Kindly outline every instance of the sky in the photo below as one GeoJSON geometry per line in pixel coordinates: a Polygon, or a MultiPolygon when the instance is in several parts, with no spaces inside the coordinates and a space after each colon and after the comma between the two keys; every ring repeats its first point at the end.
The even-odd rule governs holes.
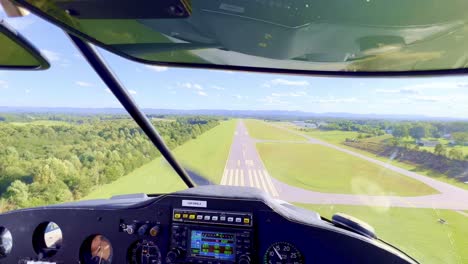
{"type": "MultiPolygon", "coordinates": [[[[103,50],[99,50],[139,105],[144,108],[175,109],[218,109],[241,110],[297,110],[317,113],[342,112],[362,114],[383,114],[416,115],[463,118],[468,117],[468,76],[420,78],[354,78],[316,77],[191,69],[152,66],[136,63],[112,54],[103,50]]],[[[66,36],[59,28],[32,15],[20,18],[8,18],[0,6],[0,18],[5,20],[38,47],[52,65],[49,70],[33,72],[0,71],[0,106],[31,107],[78,107],[82,108],[121,107],[117,101],[66,36]]]]}

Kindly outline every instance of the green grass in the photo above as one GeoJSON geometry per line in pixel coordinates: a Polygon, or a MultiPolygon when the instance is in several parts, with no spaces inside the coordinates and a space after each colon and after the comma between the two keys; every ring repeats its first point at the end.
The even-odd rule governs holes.
{"type": "Polygon", "coordinates": [[[387,163],[419,174],[434,178],[436,179],[464,189],[468,190],[468,185],[440,173],[427,169],[422,168],[416,164],[406,163],[408,162],[402,162],[395,160],[391,160],[386,157],[379,156],[369,152],[342,144],[346,138],[350,138],[354,135],[356,135],[356,138],[358,133],[354,132],[342,131],[323,131],[311,129],[306,131],[300,130],[296,127],[295,129],[302,134],[310,136],[327,142],[352,151],[387,163]]]}
{"type": "Polygon", "coordinates": [[[288,184],[302,188],[320,192],[335,193],[381,195],[415,196],[432,194],[437,193],[434,189],[414,179],[387,169],[381,166],[325,146],[310,144],[280,143],[258,143],[257,148],[268,170],[272,176],[288,184]]]}
{"type": "Polygon", "coordinates": [[[250,136],[257,139],[266,140],[275,140],[296,141],[307,141],[304,137],[289,132],[283,129],[275,127],[268,123],[263,121],[257,120],[253,120],[244,120],[244,122],[247,127],[250,136]]]}
{"type": "MultiPolygon", "coordinates": [[[[174,154],[181,162],[184,166],[216,183],[220,182],[228,155],[236,122],[235,120],[231,120],[222,123],[216,127],[204,133],[197,138],[188,142],[174,150],[174,154]]],[[[109,198],[113,195],[135,193],[146,193],[150,194],[159,193],[167,193],[187,188],[163,158],[160,157],[147,164],[122,177],[114,182],[99,187],[83,199],[109,198]]]]}
{"type": "Polygon", "coordinates": [[[353,139],[353,138],[357,138],[359,134],[358,132],[346,131],[324,131],[313,129],[309,129],[305,131],[298,131],[306,135],[331,143],[335,144],[339,144],[343,142],[348,138],[353,139]]]}
{"type": "Polygon", "coordinates": [[[371,224],[376,230],[377,236],[385,241],[394,245],[422,263],[427,264],[437,264],[441,263],[448,264],[455,263],[457,264],[468,263],[468,217],[462,215],[454,211],[448,210],[423,209],[409,208],[391,208],[358,206],[314,205],[297,204],[298,206],[319,212],[323,217],[330,218],[335,213],[342,212],[356,217],[371,224]],[[437,220],[441,218],[446,220],[448,224],[440,224],[437,220]]]}
{"type": "Polygon", "coordinates": [[[219,184],[221,180],[231,145],[237,120],[231,120],[222,123],[219,126],[204,133],[195,140],[190,141],[175,150],[174,153],[176,157],[184,166],[208,179],[214,183],[219,184]]]}

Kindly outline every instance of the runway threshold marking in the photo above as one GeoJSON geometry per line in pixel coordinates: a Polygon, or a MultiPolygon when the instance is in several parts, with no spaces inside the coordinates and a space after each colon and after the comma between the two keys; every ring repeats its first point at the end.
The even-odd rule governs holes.
{"type": "Polygon", "coordinates": [[[250,187],[255,187],[254,184],[252,174],[252,172],[249,168],[248,172],[250,187]]]}
{"type": "Polygon", "coordinates": [[[258,170],[258,173],[262,187],[262,189],[266,192],[271,195],[272,194],[268,188],[265,182],[264,177],[264,176],[261,170],[258,170]]]}
{"type": "Polygon", "coordinates": [[[239,185],[238,181],[239,179],[238,178],[239,170],[237,169],[236,168],[235,173],[234,186],[238,186],[239,185]]]}
{"type": "Polygon", "coordinates": [[[271,179],[271,177],[267,171],[265,170],[263,170],[264,174],[266,178],[266,181],[270,188],[272,192],[272,195],[277,197],[278,196],[279,196],[278,192],[271,179]]]}
{"type": "Polygon", "coordinates": [[[244,170],[240,170],[240,186],[245,186],[244,183],[244,170]]]}
{"type": "Polygon", "coordinates": [[[229,178],[228,185],[232,185],[233,183],[233,175],[234,171],[231,169],[229,174],[229,178]]]}
{"type": "Polygon", "coordinates": [[[253,175],[255,182],[255,187],[259,189],[261,189],[257,174],[256,170],[253,170],[253,175]]]}
{"type": "Polygon", "coordinates": [[[221,185],[226,185],[227,179],[227,174],[228,170],[224,170],[223,175],[221,182],[221,185]]]}

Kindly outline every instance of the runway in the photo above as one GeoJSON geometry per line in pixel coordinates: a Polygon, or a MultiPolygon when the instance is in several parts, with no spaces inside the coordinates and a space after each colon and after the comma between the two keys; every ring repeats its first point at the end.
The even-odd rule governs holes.
{"type": "Polygon", "coordinates": [[[384,167],[420,181],[430,186],[441,193],[437,194],[411,197],[389,196],[379,196],[352,194],[324,193],[307,190],[289,185],[271,177],[264,165],[259,154],[256,149],[255,144],[258,142],[265,142],[265,140],[258,140],[251,138],[245,125],[242,121],[239,121],[234,132],[234,137],[226,164],[221,182],[222,185],[245,186],[256,187],[266,192],[275,198],[281,199],[290,202],[317,204],[363,205],[368,206],[399,207],[428,208],[459,210],[468,210],[468,191],[446,183],[439,181],[363,155],[352,151],[302,134],[296,131],[279,126],[276,127],[305,137],[308,141],[301,142],[275,141],[279,143],[318,144],[352,155],[384,167]]]}
{"type": "Polygon", "coordinates": [[[221,185],[242,186],[256,187],[266,192],[274,197],[279,197],[279,194],[275,185],[271,177],[265,167],[256,149],[254,140],[249,136],[248,131],[245,125],[242,121],[239,121],[234,132],[234,137],[226,164],[221,182],[221,185]]]}

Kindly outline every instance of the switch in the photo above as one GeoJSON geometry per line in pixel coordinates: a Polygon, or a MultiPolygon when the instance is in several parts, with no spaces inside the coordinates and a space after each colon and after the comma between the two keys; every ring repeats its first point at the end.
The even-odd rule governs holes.
{"type": "Polygon", "coordinates": [[[176,219],[180,219],[181,218],[181,214],[180,213],[176,213],[175,215],[174,213],[174,218],[176,219]]]}
{"type": "Polygon", "coordinates": [[[244,218],[243,222],[245,223],[243,224],[250,224],[250,219],[248,218],[244,218]]]}
{"type": "Polygon", "coordinates": [[[191,214],[190,213],[189,218],[190,220],[194,220],[196,216],[197,215],[191,214]]]}
{"type": "Polygon", "coordinates": [[[129,224],[122,230],[125,232],[130,235],[135,233],[136,225],[134,224],[129,224]]]}

